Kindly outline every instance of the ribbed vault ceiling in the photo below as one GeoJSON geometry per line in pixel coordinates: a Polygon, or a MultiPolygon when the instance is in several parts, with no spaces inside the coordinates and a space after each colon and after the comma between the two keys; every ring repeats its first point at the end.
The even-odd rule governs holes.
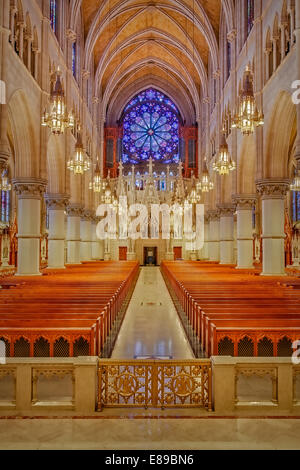
{"type": "Polygon", "coordinates": [[[125,104],[131,97],[147,86],[155,86],[170,96],[178,106],[185,120],[191,124],[195,121],[200,112],[200,99],[207,95],[207,77],[209,56],[211,56],[214,70],[218,70],[218,43],[222,1],[218,0],[96,0],[77,0],[78,8],[81,8],[85,37],[85,68],[89,69],[90,61],[94,61],[97,91],[103,103],[103,109],[111,123],[119,117],[121,103],[125,104]]]}

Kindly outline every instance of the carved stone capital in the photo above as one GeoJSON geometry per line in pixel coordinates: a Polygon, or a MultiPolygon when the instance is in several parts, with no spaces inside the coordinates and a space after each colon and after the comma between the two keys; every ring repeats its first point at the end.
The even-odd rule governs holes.
{"type": "Polygon", "coordinates": [[[276,179],[272,179],[258,180],[256,183],[257,188],[257,192],[263,200],[278,199],[283,199],[285,198],[290,186],[290,179],[279,179],[281,178],[276,179]]]}
{"type": "Polygon", "coordinates": [[[233,42],[236,39],[237,35],[237,31],[238,30],[234,29],[232,30],[227,34],[227,38],[229,42],[233,42]]]}
{"type": "Polygon", "coordinates": [[[19,199],[40,199],[44,193],[47,185],[47,181],[35,178],[17,178],[12,181],[15,191],[19,199]]]}
{"type": "Polygon", "coordinates": [[[92,221],[94,214],[94,212],[90,210],[83,210],[82,212],[81,219],[84,221],[92,221]]]}
{"type": "Polygon", "coordinates": [[[66,35],[69,41],[73,43],[74,42],[75,42],[77,38],[77,33],[70,29],[68,29],[66,33],[66,35]]]}
{"type": "Polygon", "coordinates": [[[216,206],[218,207],[220,217],[233,217],[233,216],[235,212],[235,206],[232,204],[224,204],[216,206]]]}
{"type": "Polygon", "coordinates": [[[210,221],[219,221],[220,213],[219,215],[219,210],[210,210],[212,211],[208,211],[208,214],[207,212],[210,221]]]}
{"type": "Polygon", "coordinates": [[[237,210],[252,210],[253,206],[256,205],[257,201],[257,196],[253,195],[249,195],[245,194],[246,195],[236,195],[232,197],[233,201],[236,206],[237,210]]]}
{"type": "Polygon", "coordinates": [[[45,194],[45,199],[47,206],[49,210],[65,210],[69,200],[69,198],[67,195],[57,194],[45,194]]]}
{"type": "Polygon", "coordinates": [[[79,204],[70,204],[67,208],[67,213],[68,217],[81,217],[82,215],[83,210],[81,205],[79,204]]]}

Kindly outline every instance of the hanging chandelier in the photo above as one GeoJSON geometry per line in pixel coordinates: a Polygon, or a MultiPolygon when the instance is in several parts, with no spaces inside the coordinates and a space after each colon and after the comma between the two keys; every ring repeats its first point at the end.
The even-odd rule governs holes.
{"type": "Polygon", "coordinates": [[[102,183],[100,167],[98,159],[97,160],[96,166],[93,178],[93,180],[89,185],[89,189],[93,191],[95,193],[100,193],[102,190],[102,183]]]}
{"type": "Polygon", "coordinates": [[[75,124],[74,117],[72,113],[68,114],[66,109],[65,96],[61,81],[61,72],[59,66],[55,74],[56,80],[50,94],[50,99],[49,112],[45,111],[42,117],[42,127],[50,127],[52,134],[60,135],[64,133],[65,129],[69,128],[73,129],[75,124]]]}
{"type": "Polygon", "coordinates": [[[240,129],[243,135],[249,135],[254,133],[254,128],[264,125],[264,117],[262,113],[258,112],[254,94],[253,85],[253,75],[249,67],[247,67],[243,79],[243,87],[240,94],[238,102],[238,110],[233,120],[232,128],[236,128],[240,129]]]}
{"type": "Polygon", "coordinates": [[[8,177],[5,175],[3,175],[1,179],[0,187],[0,191],[6,192],[10,192],[12,190],[12,186],[9,182],[8,177]]]}
{"type": "Polygon", "coordinates": [[[200,202],[201,200],[201,192],[199,192],[199,187],[196,183],[196,180],[194,176],[193,175],[193,180],[191,192],[189,194],[187,200],[189,204],[196,204],[200,202]]]}
{"type": "Polygon", "coordinates": [[[78,131],[77,142],[76,141],[75,151],[72,159],[68,161],[67,166],[68,170],[72,171],[75,175],[81,175],[85,173],[86,171],[90,170],[91,164],[90,160],[86,154],[86,153],[83,147],[81,132],[79,127],[78,131]]]}
{"type": "Polygon", "coordinates": [[[198,184],[199,190],[203,191],[201,192],[203,193],[207,193],[214,189],[214,183],[211,181],[207,166],[207,162],[205,158],[204,162],[202,174],[200,180],[198,184]]]}
{"type": "Polygon", "coordinates": [[[217,159],[213,164],[213,170],[220,174],[221,175],[228,175],[230,171],[232,171],[236,169],[236,165],[234,161],[233,162],[229,153],[228,146],[225,138],[225,134],[223,132],[222,135],[219,153],[217,159]]]}
{"type": "Polygon", "coordinates": [[[291,185],[290,186],[290,190],[296,192],[300,192],[300,170],[298,170],[296,175],[291,185]]]}

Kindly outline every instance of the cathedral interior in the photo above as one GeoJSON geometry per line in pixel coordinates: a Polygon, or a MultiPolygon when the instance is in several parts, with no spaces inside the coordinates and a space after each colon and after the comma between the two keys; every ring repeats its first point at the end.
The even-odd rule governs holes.
{"type": "Polygon", "coordinates": [[[299,449],[300,386],[300,0],[0,0],[0,424],[0,449],[299,449]]]}

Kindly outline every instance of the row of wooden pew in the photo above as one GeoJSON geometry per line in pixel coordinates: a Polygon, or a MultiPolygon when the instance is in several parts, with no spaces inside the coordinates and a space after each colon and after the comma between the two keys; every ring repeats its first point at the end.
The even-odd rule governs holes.
{"type": "Polygon", "coordinates": [[[300,339],[300,281],[295,278],[271,278],[259,276],[259,272],[238,271],[232,266],[227,267],[211,263],[193,262],[176,262],[164,261],[161,268],[164,276],[175,293],[197,336],[207,357],[214,355],[248,356],[276,356],[291,357],[293,342],[300,339]]]}
{"type": "Polygon", "coordinates": [[[122,305],[134,283],[139,271],[139,266],[137,262],[93,262],[69,267],[62,271],[44,271],[42,276],[29,278],[13,278],[3,281],[0,292],[0,341],[5,342],[6,356],[15,357],[67,357],[87,355],[100,355],[122,305]]]}

